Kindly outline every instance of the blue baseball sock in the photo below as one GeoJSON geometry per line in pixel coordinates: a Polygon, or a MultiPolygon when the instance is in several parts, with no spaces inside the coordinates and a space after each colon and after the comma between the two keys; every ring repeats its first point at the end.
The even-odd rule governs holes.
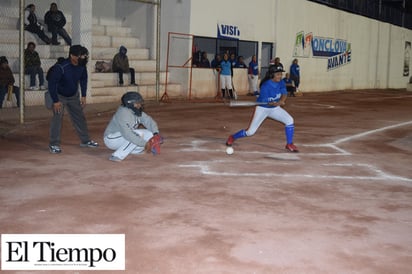
{"type": "Polygon", "coordinates": [[[285,126],[285,131],[287,144],[289,144],[293,143],[294,129],[294,124],[289,125],[285,126]]]}
{"type": "Polygon", "coordinates": [[[235,139],[237,139],[242,138],[247,136],[246,133],[247,132],[243,129],[241,130],[231,136],[235,139]]]}

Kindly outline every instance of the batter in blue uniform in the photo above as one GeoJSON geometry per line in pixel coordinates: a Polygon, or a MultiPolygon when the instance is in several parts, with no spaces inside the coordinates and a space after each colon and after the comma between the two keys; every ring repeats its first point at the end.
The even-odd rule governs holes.
{"type": "Polygon", "coordinates": [[[287,92],[285,84],[282,80],[282,72],[284,72],[283,68],[279,66],[270,66],[270,67],[265,77],[260,84],[260,94],[256,101],[266,103],[268,104],[256,106],[254,113],[248,128],[239,131],[232,135],[230,135],[226,143],[227,146],[232,146],[235,140],[240,138],[253,136],[264,120],[268,118],[281,122],[285,125],[286,144],[285,149],[291,152],[298,152],[297,147],[293,144],[294,130],[294,120],[288,112],[281,107],[284,105],[287,97],[287,92]]]}

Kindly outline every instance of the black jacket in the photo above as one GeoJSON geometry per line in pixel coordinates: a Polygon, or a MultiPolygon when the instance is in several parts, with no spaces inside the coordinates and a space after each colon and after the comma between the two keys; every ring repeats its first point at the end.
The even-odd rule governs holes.
{"type": "Polygon", "coordinates": [[[64,27],[66,23],[66,19],[64,15],[61,11],[58,10],[55,12],[48,11],[45,15],[44,20],[48,27],[53,26],[60,28],[62,28],[64,27]]]}

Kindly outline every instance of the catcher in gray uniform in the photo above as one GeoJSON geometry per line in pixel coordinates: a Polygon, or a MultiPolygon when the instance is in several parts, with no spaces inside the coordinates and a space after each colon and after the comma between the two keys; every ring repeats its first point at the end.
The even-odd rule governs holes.
{"type": "Polygon", "coordinates": [[[108,125],[104,133],[104,144],[110,149],[115,150],[112,154],[109,159],[118,162],[123,160],[130,154],[140,154],[146,151],[150,151],[155,155],[160,153],[160,146],[163,142],[163,140],[159,133],[158,125],[152,118],[143,111],[143,105],[144,101],[141,95],[138,92],[130,91],[124,94],[121,99],[122,104],[119,107],[108,125]]]}

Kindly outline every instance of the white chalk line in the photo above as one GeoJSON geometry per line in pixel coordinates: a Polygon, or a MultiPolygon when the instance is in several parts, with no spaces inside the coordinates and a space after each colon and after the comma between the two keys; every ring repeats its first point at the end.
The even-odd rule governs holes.
{"type": "MultiPolygon", "coordinates": [[[[319,156],[338,156],[336,155],[342,156],[351,155],[351,153],[345,150],[338,147],[332,143],[328,144],[314,144],[310,145],[306,144],[300,145],[306,147],[322,147],[329,148],[338,152],[330,153],[314,152],[312,153],[308,152],[296,154],[293,154],[295,159],[297,158],[300,159],[298,155],[319,156]]],[[[189,147],[183,148],[178,151],[185,152],[218,152],[225,153],[225,147],[219,148],[213,149],[205,147],[204,144],[211,143],[204,140],[192,140],[189,147]]],[[[245,155],[249,154],[253,154],[262,155],[270,157],[280,156],[288,157],[285,155],[291,155],[291,152],[283,153],[270,153],[263,151],[236,151],[235,149],[235,153],[245,154],[245,155]]],[[[182,144],[182,146],[187,146],[190,144],[182,144]]]]}
{"type": "Polygon", "coordinates": [[[350,136],[336,140],[331,144],[338,144],[356,139],[361,138],[368,135],[383,131],[399,127],[406,126],[412,124],[412,121],[408,121],[406,122],[405,122],[393,125],[380,128],[364,132],[350,136]]]}
{"type": "MultiPolygon", "coordinates": [[[[331,179],[365,180],[397,180],[401,181],[412,182],[412,179],[394,175],[388,174],[372,165],[359,163],[331,164],[324,164],[324,166],[343,166],[362,167],[377,174],[376,176],[353,176],[339,175],[301,174],[279,173],[254,173],[247,172],[243,173],[210,171],[209,166],[210,162],[205,162],[208,164],[197,164],[179,165],[182,167],[192,167],[199,168],[201,173],[205,175],[223,176],[244,177],[293,177],[331,179]]],[[[299,155],[316,156],[348,156],[353,154],[337,146],[339,144],[346,142],[379,132],[412,124],[412,121],[405,122],[364,132],[339,139],[331,143],[323,144],[307,144],[301,146],[312,147],[322,147],[329,148],[337,152],[335,153],[299,153],[299,155]]],[[[225,153],[223,149],[208,149],[201,146],[209,142],[202,140],[193,140],[190,145],[190,148],[181,149],[181,151],[198,152],[218,152],[225,153]]],[[[276,158],[294,160],[298,160],[301,159],[297,155],[291,158],[290,153],[270,153],[258,151],[241,151],[234,153],[247,154],[257,154],[264,155],[269,158],[276,158]]],[[[223,160],[223,162],[228,162],[231,160],[223,160]]]]}
{"type": "Polygon", "coordinates": [[[327,108],[335,108],[335,106],[334,105],[322,104],[317,103],[313,103],[313,105],[319,106],[327,108]]]}
{"type": "MultiPolygon", "coordinates": [[[[407,182],[412,182],[412,179],[388,174],[382,171],[371,165],[365,164],[355,164],[351,163],[345,164],[339,164],[337,165],[349,166],[353,166],[359,168],[364,168],[375,173],[375,176],[359,176],[337,175],[308,174],[288,173],[281,173],[277,172],[275,173],[267,172],[263,173],[247,172],[229,172],[225,171],[223,172],[210,170],[210,162],[196,162],[198,163],[184,164],[178,166],[184,168],[190,167],[199,169],[202,175],[218,176],[235,177],[273,177],[296,178],[328,179],[356,180],[367,180],[382,181],[395,180],[407,182]]],[[[324,164],[327,165],[334,165],[332,164],[324,164]]]]}

